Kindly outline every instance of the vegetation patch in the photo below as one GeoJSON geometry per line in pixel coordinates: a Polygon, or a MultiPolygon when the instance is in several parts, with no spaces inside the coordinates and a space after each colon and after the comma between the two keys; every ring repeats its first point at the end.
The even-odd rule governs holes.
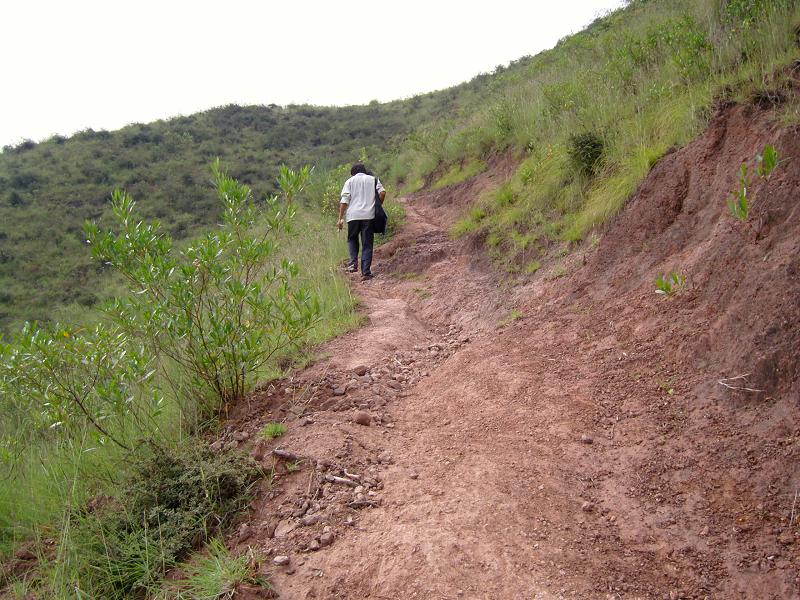
{"type": "Polygon", "coordinates": [[[213,453],[203,441],[190,441],[176,448],[152,448],[145,450],[130,463],[130,476],[122,483],[118,494],[101,505],[92,505],[74,510],[66,516],[68,523],[58,547],[58,558],[44,568],[41,585],[55,596],[66,592],[79,597],[117,599],[142,598],[158,588],[164,573],[210,537],[222,531],[249,502],[251,486],[261,477],[261,470],[250,458],[239,452],[213,453]]]}
{"type": "Polygon", "coordinates": [[[279,422],[271,422],[266,425],[262,431],[262,436],[268,439],[274,439],[283,436],[288,430],[287,426],[283,423],[279,422]]]}
{"type": "MultiPolygon", "coordinates": [[[[794,0],[747,0],[719,3],[712,0],[635,0],[597,20],[584,31],[561,41],[554,49],[518,61],[494,73],[492,84],[456,121],[447,123],[447,135],[431,126],[416,134],[417,142],[406,147],[398,161],[415,169],[407,178],[423,177],[448,166],[458,173],[458,165],[485,159],[492,152],[511,149],[526,155],[511,178],[495,192],[478,203],[479,210],[454,225],[453,235],[482,233],[490,255],[504,268],[532,262],[531,250],[561,241],[578,242],[615,215],[654,165],[671,148],[684,146],[703,129],[719,100],[749,102],[756,98],[772,98],[781,103],[782,75],[796,57],[795,25],[800,21],[800,4],[794,0]]],[[[788,124],[800,112],[790,106],[781,113],[788,124]]]]}
{"type": "Polygon", "coordinates": [[[452,167],[432,185],[432,189],[438,189],[463,182],[473,177],[486,170],[487,164],[481,160],[471,160],[463,164],[457,164],[452,167]]]}
{"type": "Polygon", "coordinates": [[[685,288],[686,284],[686,276],[678,272],[673,271],[668,273],[658,275],[655,282],[656,293],[666,296],[672,296],[685,288]]]}
{"type": "Polygon", "coordinates": [[[272,589],[268,581],[253,572],[254,556],[248,553],[234,557],[221,538],[213,538],[207,545],[204,553],[191,562],[182,565],[180,571],[185,573],[185,578],[167,587],[169,594],[165,598],[171,600],[227,600],[235,597],[237,588],[241,584],[251,584],[268,589],[272,589]]]}

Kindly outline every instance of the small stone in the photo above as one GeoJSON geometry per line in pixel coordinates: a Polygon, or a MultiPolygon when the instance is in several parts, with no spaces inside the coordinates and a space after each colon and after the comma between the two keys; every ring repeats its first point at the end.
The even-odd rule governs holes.
{"type": "Polygon", "coordinates": [[[365,376],[369,369],[366,365],[359,365],[354,368],[353,371],[356,375],[361,376],[365,376]]]}
{"type": "Polygon", "coordinates": [[[584,434],[580,436],[580,441],[585,444],[593,444],[593,439],[590,435],[584,434]]]}
{"type": "Polygon", "coordinates": [[[387,386],[395,390],[399,390],[402,388],[402,384],[398,381],[393,379],[392,380],[388,380],[386,383],[387,386]]]}
{"type": "Polygon", "coordinates": [[[341,396],[345,395],[347,391],[347,387],[345,386],[339,386],[335,388],[334,387],[333,394],[335,396],[341,396]]]}
{"type": "Polygon", "coordinates": [[[274,533],[274,537],[279,538],[284,537],[297,528],[297,524],[287,519],[279,521],[274,533]]]}
{"type": "Polygon", "coordinates": [[[241,543],[251,538],[255,533],[253,528],[248,524],[244,523],[239,527],[238,534],[238,542],[241,543]]]}
{"type": "Polygon", "coordinates": [[[392,462],[392,456],[390,452],[385,450],[378,455],[378,461],[385,464],[391,464],[392,462]]]}
{"type": "Polygon", "coordinates": [[[225,444],[224,440],[221,439],[214,442],[209,446],[211,451],[215,453],[220,453],[223,449],[225,444]]]}
{"type": "Polygon", "coordinates": [[[313,539],[308,548],[310,552],[311,551],[318,551],[321,547],[320,541],[317,539],[313,539]]]}
{"type": "Polygon", "coordinates": [[[248,440],[250,438],[250,434],[248,432],[244,431],[237,431],[233,433],[233,437],[235,440],[240,442],[248,440]]]}
{"type": "Polygon", "coordinates": [[[418,479],[419,475],[419,474],[415,472],[412,472],[408,474],[410,479],[414,480],[418,479]]]}
{"type": "Polygon", "coordinates": [[[794,536],[789,532],[785,532],[780,534],[778,538],[778,542],[783,545],[791,545],[794,541],[794,536]]]}
{"type": "Polygon", "coordinates": [[[273,563],[278,566],[285,566],[289,564],[290,562],[290,557],[286,555],[278,555],[273,558],[273,563]]]}
{"type": "Polygon", "coordinates": [[[368,426],[371,424],[372,418],[370,414],[364,411],[357,411],[353,417],[353,421],[359,425],[368,426]]]}
{"type": "Polygon", "coordinates": [[[306,426],[310,425],[314,423],[313,419],[309,417],[306,417],[301,420],[300,425],[302,426],[306,426]]]}
{"type": "Polygon", "coordinates": [[[581,506],[582,511],[586,512],[590,512],[594,509],[594,505],[590,502],[586,501],[581,506]]]}
{"type": "Polygon", "coordinates": [[[301,522],[303,526],[311,526],[321,521],[322,517],[318,514],[314,514],[312,515],[307,515],[302,518],[301,522]]]}
{"type": "Polygon", "coordinates": [[[708,527],[707,525],[703,527],[699,533],[700,536],[703,537],[707,536],[709,533],[709,525],[708,527]]]}
{"type": "Polygon", "coordinates": [[[266,442],[263,440],[258,440],[251,450],[250,454],[253,459],[257,462],[259,462],[263,459],[266,452],[266,442]]]}
{"type": "Polygon", "coordinates": [[[319,539],[319,543],[321,547],[325,547],[331,545],[335,538],[334,532],[326,532],[321,535],[319,539]]]}

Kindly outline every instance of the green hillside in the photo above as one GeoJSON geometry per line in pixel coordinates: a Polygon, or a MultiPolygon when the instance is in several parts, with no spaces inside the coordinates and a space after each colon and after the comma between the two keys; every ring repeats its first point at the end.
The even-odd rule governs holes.
{"type": "Polygon", "coordinates": [[[228,106],[189,116],[146,124],[134,124],[115,132],[86,130],[68,138],[56,136],[42,143],[24,142],[14,147],[5,147],[0,155],[0,331],[14,329],[25,320],[47,320],[65,314],[77,314],[98,300],[98,273],[91,265],[83,241],[83,224],[86,219],[102,219],[108,215],[111,193],[117,186],[132,194],[146,218],[158,218],[177,240],[186,239],[219,220],[217,201],[209,182],[209,165],[217,156],[234,177],[252,187],[259,196],[276,192],[275,176],[281,163],[295,167],[310,163],[320,170],[358,159],[363,149],[373,157],[397,145],[415,125],[451,112],[456,102],[455,93],[426,94],[407,101],[342,108],[303,106],[228,106]]]}
{"type": "Polygon", "coordinates": [[[488,158],[499,153],[511,154],[518,166],[511,180],[480,199],[469,216],[454,227],[455,235],[474,234],[483,238],[491,255],[510,272],[532,273],[549,253],[565,251],[618,212],[656,162],[668,151],[686,144],[704,128],[717,107],[732,101],[777,106],[786,123],[797,123],[799,114],[789,90],[795,85],[795,71],[790,67],[800,55],[797,33],[800,26],[800,8],[795,0],[631,0],[626,7],[596,21],[583,32],[565,39],[552,49],[512,66],[492,79],[486,94],[455,120],[434,122],[417,130],[392,166],[396,179],[412,190],[426,183],[437,187],[454,184],[483,169],[488,158]]]}

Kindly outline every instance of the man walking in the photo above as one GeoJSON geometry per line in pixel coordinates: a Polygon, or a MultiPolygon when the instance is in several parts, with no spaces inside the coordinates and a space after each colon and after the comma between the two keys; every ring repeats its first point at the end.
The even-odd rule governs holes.
{"type": "Polygon", "coordinates": [[[361,244],[361,265],[362,281],[372,279],[371,265],[373,250],[376,192],[381,204],[385,197],[385,190],[378,178],[369,174],[363,164],[357,163],[351,167],[351,176],[345,183],[342,190],[337,228],[341,231],[346,217],[348,236],[348,244],[350,259],[347,269],[348,272],[358,272],[359,237],[361,244]]]}

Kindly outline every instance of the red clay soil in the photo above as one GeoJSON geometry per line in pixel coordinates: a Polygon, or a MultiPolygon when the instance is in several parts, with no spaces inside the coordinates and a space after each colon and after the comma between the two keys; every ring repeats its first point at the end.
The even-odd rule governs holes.
{"type": "Polygon", "coordinates": [[[552,281],[541,275],[523,286],[505,284],[465,243],[451,241],[442,228],[491,181],[487,173],[466,185],[407,198],[408,222],[401,235],[376,252],[377,280],[353,284],[369,323],[327,345],[324,358],[289,381],[260,391],[230,422],[223,440],[254,434],[266,421],[287,417],[288,433],[274,442],[257,442],[254,454],[277,470],[275,485],[262,491],[238,533],[237,550],[255,549],[280,599],[362,599],[733,598],[800,598],[800,497],[800,366],[800,139],[795,131],[778,128],[769,113],[749,107],[727,107],[714,118],[707,132],[687,147],[662,158],[595,249],[587,246],[569,275],[552,281]],[[726,201],[742,162],[750,163],[765,143],[773,143],[785,159],[769,181],[751,186],[752,214],[744,224],[729,216],[726,201]],[[654,294],[656,274],[676,270],[686,275],[687,287],[669,298],[654,294]],[[281,459],[269,453],[276,446],[298,456],[281,459]]]}

